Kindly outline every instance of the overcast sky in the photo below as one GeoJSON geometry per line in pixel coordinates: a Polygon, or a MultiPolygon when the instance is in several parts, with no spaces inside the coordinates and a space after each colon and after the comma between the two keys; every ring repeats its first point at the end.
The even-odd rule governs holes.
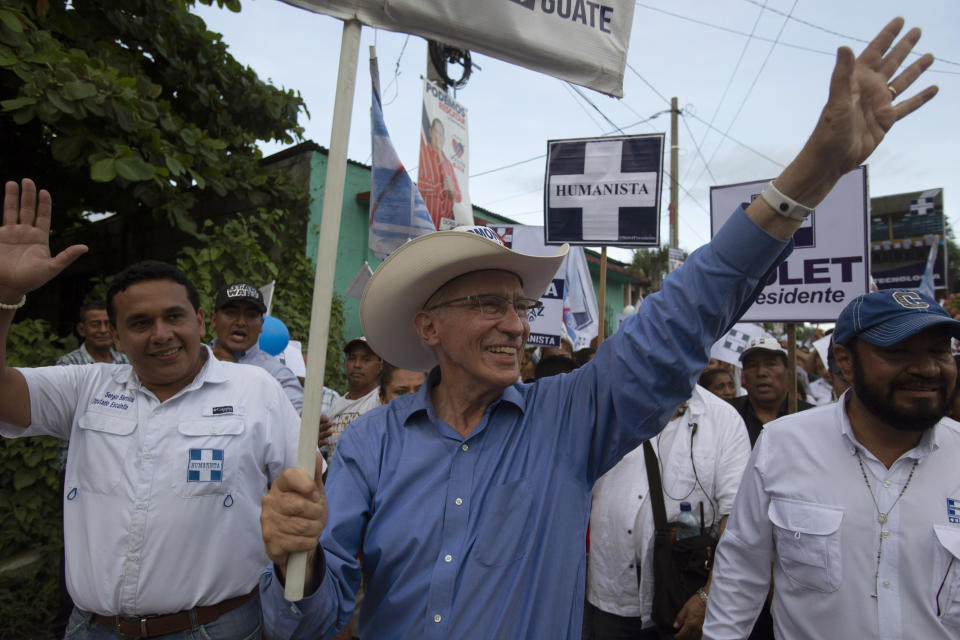
{"type": "MultiPolygon", "coordinates": [[[[941,93],[923,109],[898,124],[867,164],[870,197],[943,187],[946,213],[954,227],[960,222],[953,199],[960,198],[960,175],[955,153],[960,147],[960,37],[960,4],[954,0],[893,1],[807,0],[646,0],[636,4],[628,60],[623,99],[614,99],[586,89],[575,90],[560,80],[474,53],[474,74],[456,96],[469,110],[470,197],[473,203],[526,224],[541,225],[545,146],[548,140],[616,133],[615,126],[628,133],[670,132],[669,112],[639,125],[634,124],[668,108],[673,95],[685,113],[680,122],[680,246],[688,252],[710,240],[709,186],[774,178],[793,157],[813,127],[824,101],[837,46],[849,44],[857,54],[887,21],[898,14],[925,31],[917,50],[934,52],[938,59],[917,87],[938,84],[941,93]]],[[[194,8],[211,30],[221,33],[233,56],[276,85],[301,92],[311,114],[300,116],[307,139],[329,146],[342,24],[336,19],[295,8],[274,0],[245,0],[240,14],[213,7],[194,8]]],[[[422,76],[427,65],[425,39],[363,27],[348,156],[367,165],[371,160],[368,46],[377,46],[386,122],[402,162],[416,177],[422,76]]],[[[664,182],[661,241],[669,240],[666,214],[670,183],[664,182]]],[[[629,262],[630,251],[610,250],[612,256],[629,262]]],[[[284,147],[263,144],[265,155],[284,147]]]]}

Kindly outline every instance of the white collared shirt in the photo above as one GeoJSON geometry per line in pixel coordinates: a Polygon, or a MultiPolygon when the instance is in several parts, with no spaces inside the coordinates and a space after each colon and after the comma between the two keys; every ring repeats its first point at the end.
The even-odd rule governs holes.
{"type": "Polygon", "coordinates": [[[29,386],[32,424],[26,431],[0,422],[0,433],[7,437],[49,435],[70,440],[64,495],[64,527],[67,585],[72,599],[81,610],[107,615],[145,615],[170,613],[219,602],[252,591],[268,561],[259,530],[260,501],[270,482],[284,468],[296,464],[299,418],[278,383],[262,368],[218,361],[210,354],[194,381],[162,404],[141,383],[130,365],[105,364],[20,369],[29,386]]]}
{"type": "MultiPolygon", "coordinates": [[[[642,445],[633,450],[594,484],[590,522],[590,550],[587,575],[587,600],[603,611],[626,617],[642,617],[647,624],[651,615],[653,592],[653,550],[654,524],[642,445]],[[639,558],[643,583],[638,587],[636,564],[639,558]]],[[[659,458],[661,452],[667,461],[662,465],[661,481],[666,494],[664,502],[668,521],[675,520],[680,510],[680,502],[690,502],[698,518],[699,504],[703,502],[705,523],[717,527],[722,517],[730,512],[750,451],[747,429],[737,411],[726,402],[697,385],[683,415],[670,421],[661,434],[650,441],[659,458]],[[695,436],[691,437],[693,423],[697,425],[695,436]],[[696,469],[691,462],[691,446],[696,469]]]]}
{"type": "Polygon", "coordinates": [[[776,637],[792,639],[859,638],[935,640],[960,637],[960,432],[960,425],[947,418],[925,433],[918,445],[899,458],[889,469],[855,440],[846,414],[844,397],[834,405],[809,410],[768,423],[754,449],[717,554],[703,637],[718,640],[746,638],[769,588],[771,561],[774,567],[773,617],[776,637]],[[872,499],[856,457],[858,450],[874,493],[872,499]],[[894,505],[916,460],[917,466],[903,497],[894,505]],[[878,521],[878,508],[888,514],[885,524],[878,521]],[[877,556],[881,540],[879,576],[877,556]]]}

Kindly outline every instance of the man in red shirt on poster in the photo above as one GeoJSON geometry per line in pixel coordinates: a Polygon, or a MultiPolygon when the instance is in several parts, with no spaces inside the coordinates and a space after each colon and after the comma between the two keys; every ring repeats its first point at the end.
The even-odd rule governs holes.
{"type": "Polygon", "coordinates": [[[429,129],[429,141],[425,136],[421,136],[420,159],[418,174],[418,187],[435,226],[439,230],[441,218],[454,219],[453,208],[455,202],[461,202],[462,196],[454,172],[453,166],[442,150],[445,139],[444,126],[440,119],[434,118],[429,129]]]}

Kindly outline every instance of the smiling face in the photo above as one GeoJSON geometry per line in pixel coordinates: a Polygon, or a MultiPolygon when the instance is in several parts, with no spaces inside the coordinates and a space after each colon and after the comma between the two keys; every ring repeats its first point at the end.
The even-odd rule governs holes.
{"type": "Polygon", "coordinates": [[[172,396],[192,381],[205,362],[206,354],[201,342],[205,330],[202,310],[194,310],[184,286],[170,280],[147,280],[133,284],[115,295],[113,302],[116,318],[116,326],[111,328],[114,338],[121,347],[145,387],[150,390],[162,401],[172,396]]]}
{"type": "Polygon", "coordinates": [[[950,409],[956,392],[957,370],[950,348],[950,335],[944,327],[932,327],[890,347],[880,347],[858,339],[851,350],[841,346],[835,351],[839,364],[846,374],[853,375],[853,392],[858,400],[878,420],[897,430],[918,432],[934,426],[950,409]]]}
{"type": "MultiPolygon", "coordinates": [[[[414,319],[421,339],[434,350],[440,365],[443,383],[453,382],[479,392],[499,393],[518,380],[522,352],[530,330],[527,316],[520,317],[511,306],[501,318],[486,317],[476,306],[456,303],[429,311],[420,311],[414,319]]],[[[497,270],[485,270],[467,274],[448,283],[430,299],[430,306],[467,296],[494,294],[514,301],[525,296],[520,280],[514,273],[497,270]]]]}
{"type": "Polygon", "coordinates": [[[104,351],[113,346],[113,338],[109,329],[109,322],[107,313],[105,309],[88,309],[84,314],[82,321],[77,324],[77,333],[81,336],[88,347],[98,351],[104,351]]]}
{"type": "Polygon", "coordinates": [[[222,306],[211,315],[211,323],[217,335],[217,342],[231,351],[236,352],[246,351],[258,341],[263,325],[263,315],[258,307],[251,302],[243,301],[235,301],[222,306]]]}

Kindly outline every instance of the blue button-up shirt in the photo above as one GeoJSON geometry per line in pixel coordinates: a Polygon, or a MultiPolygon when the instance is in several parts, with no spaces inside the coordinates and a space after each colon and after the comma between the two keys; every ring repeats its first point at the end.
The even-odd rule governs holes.
{"type": "Polygon", "coordinates": [[[302,411],[303,399],[303,388],[293,371],[277,358],[265,352],[255,343],[248,350],[233,352],[237,363],[257,366],[266,370],[281,384],[284,392],[297,412],[302,411]]]}
{"type": "Polygon", "coordinates": [[[616,334],[603,343],[592,362],[571,373],[506,388],[467,439],[437,417],[428,390],[440,381],[437,368],[419,392],[362,415],[340,439],[328,479],[329,521],[320,541],[325,555],[315,592],[297,603],[284,602],[282,587],[269,569],[260,579],[267,633],[276,638],[326,638],[347,624],[352,611],[362,568],[368,582],[360,616],[360,636],[379,640],[401,638],[517,640],[523,638],[568,639],[580,638],[586,567],[585,546],[591,491],[595,480],[618,462],[622,456],[659,431],[690,392],[712,345],[749,306],[769,270],[785,257],[790,248],[758,227],[739,210],[710,244],[694,253],[616,334]]]}

